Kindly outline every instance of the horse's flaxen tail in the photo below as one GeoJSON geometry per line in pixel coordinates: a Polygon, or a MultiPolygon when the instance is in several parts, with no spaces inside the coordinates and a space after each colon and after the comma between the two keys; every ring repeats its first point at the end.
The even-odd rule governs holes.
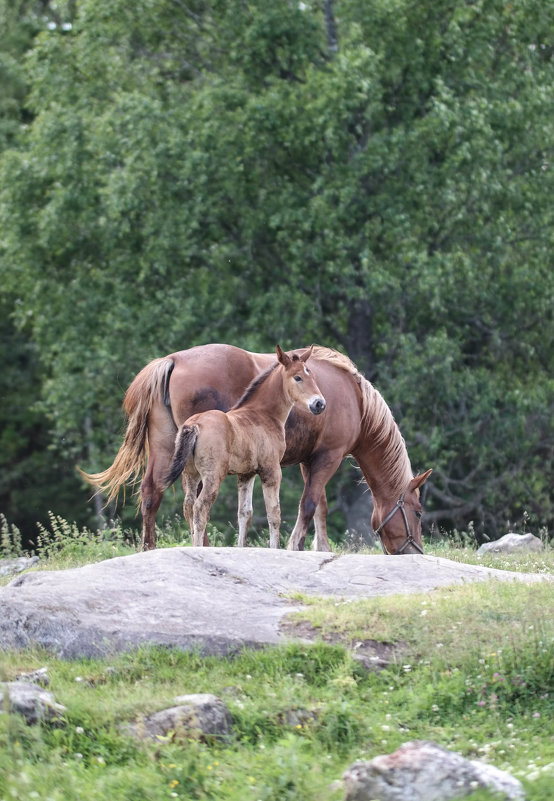
{"type": "Polygon", "coordinates": [[[174,454],[169,470],[164,483],[164,489],[170,487],[179,477],[182,473],[187,462],[193,453],[196,443],[198,435],[198,426],[194,425],[190,426],[184,424],[179,430],[176,438],[174,454]]]}
{"type": "Polygon", "coordinates": [[[128,482],[136,483],[143,473],[148,449],[148,416],[154,402],[158,400],[169,408],[169,379],[175,364],[171,358],[166,357],[156,359],[147,364],[135,378],[128,388],[123,403],[123,408],[129,418],[124,440],[112,465],[103,472],[88,474],[78,468],[82,477],[96,488],[97,492],[105,495],[108,503],[116,498],[121,487],[128,482]]]}

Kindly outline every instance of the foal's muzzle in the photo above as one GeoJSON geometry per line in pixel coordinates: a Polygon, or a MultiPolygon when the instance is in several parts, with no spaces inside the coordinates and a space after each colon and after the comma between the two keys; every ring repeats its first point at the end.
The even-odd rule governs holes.
{"type": "Polygon", "coordinates": [[[314,397],[309,403],[309,409],[314,415],[318,415],[322,413],[326,408],[326,404],[325,400],[321,397],[314,397]]]}

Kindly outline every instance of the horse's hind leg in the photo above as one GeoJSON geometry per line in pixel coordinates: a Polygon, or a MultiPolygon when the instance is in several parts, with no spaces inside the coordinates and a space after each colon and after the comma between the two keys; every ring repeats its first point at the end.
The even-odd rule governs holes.
{"type": "Polygon", "coordinates": [[[252,498],[255,475],[251,477],[241,476],[237,476],[238,492],[238,525],[239,529],[237,546],[246,547],[247,533],[248,529],[251,523],[253,512],[252,498]]]}
{"type": "Polygon", "coordinates": [[[147,468],[141,486],[142,540],[142,550],[148,550],[156,548],[155,518],[162,499],[164,482],[172,460],[176,428],[171,417],[165,408],[156,404],[150,409],[148,424],[148,436],[149,454],[147,468]]]}

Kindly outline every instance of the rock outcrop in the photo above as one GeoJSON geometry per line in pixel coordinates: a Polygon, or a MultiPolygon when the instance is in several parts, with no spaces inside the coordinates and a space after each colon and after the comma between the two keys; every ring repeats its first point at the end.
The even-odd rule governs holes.
{"type": "Polygon", "coordinates": [[[181,547],[151,551],[61,571],[36,571],[18,576],[0,590],[0,648],[41,646],[65,658],[102,656],[144,644],[168,645],[213,654],[229,654],[250,646],[282,643],[290,638],[280,629],[283,616],[299,607],[286,598],[294,590],[310,595],[358,598],[429,591],[442,586],[492,579],[533,582],[546,577],[483,568],[425,555],[395,557],[358,554],[346,555],[251,548],[193,548],[181,547]]]}

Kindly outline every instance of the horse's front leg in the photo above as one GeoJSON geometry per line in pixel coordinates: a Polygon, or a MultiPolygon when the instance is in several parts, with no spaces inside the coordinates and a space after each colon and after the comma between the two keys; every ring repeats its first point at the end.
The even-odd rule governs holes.
{"type": "MultiPolygon", "coordinates": [[[[328,511],[328,507],[325,488],[323,488],[315,509],[313,518],[315,531],[312,547],[313,551],[331,551],[330,543],[328,539],[326,522],[328,511]]],[[[303,463],[300,466],[305,485],[308,482],[310,474],[309,470],[303,463]]]]}
{"type": "Polygon", "coordinates": [[[280,548],[280,526],[281,518],[279,497],[279,493],[282,475],[280,466],[278,464],[277,467],[267,470],[260,474],[270,534],[270,548],[280,548]]]}
{"type": "Polygon", "coordinates": [[[243,476],[237,476],[238,492],[238,546],[242,547],[246,546],[247,531],[251,523],[253,511],[252,498],[255,475],[251,477],[243,476]]]}
{"type": "MultiPolygon", "coordinates": [[[[304,468],[303,473],[306,482],[300,503],[297,520],[287,545],[287,550],[303,550],[307,531],[318,505],[323,499],[324,489],[327,482],[339,467],[343,456],[342,451],[317,453],[304,468]]],[[[320,527],[318,546],[318,550],[327,551],[331,550],[326,534],[324,538],[320,527]]],[[[321,514],[318,522],[321,524],[321,514]]]]}

